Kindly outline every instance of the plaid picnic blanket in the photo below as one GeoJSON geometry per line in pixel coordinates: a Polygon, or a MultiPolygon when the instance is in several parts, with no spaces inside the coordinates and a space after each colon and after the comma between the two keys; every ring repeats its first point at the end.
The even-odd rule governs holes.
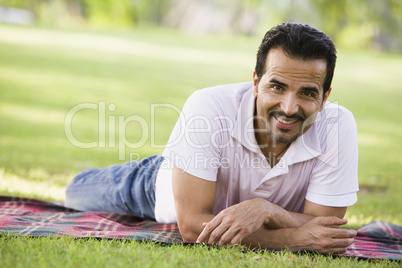
{"type": "Polygon", "coordinates": [[[0,196],[0,233],[15,234],[29,236],[62,236],[66,235],[76,238],[90,237],[97,238],[132,239],[140,241],[157,241],[170,244],[175,243],[182,243],[182,238],[176,224],[159,224],[154,221],[144,221],[129,215],[125,215],[107,212],[82,212],[73,210],[65,207],[58,203],[47,202],[42,200],[16,197],[0,196]]]}
{"type": "MultiPolygon", "coordinates": [[[[129,215],[124,215],[107,212],[84,212],[76,211],[66,208],[62,204],[27,198],[4,196],[0,196],[0,233],[30,236],[60,236],[67,235],[75,238],[90,237],[99,238],[132,239],[140,241],[152,241],[170,244],[183,243],[183,241],[176,224],[159,224],[153,221],[144,221],[129,215]]],[[[366,259],[372,258],[379,259],[402,260],[402,227],[384,222],[373,222],[359,228],[355,241],[342,256],[355,257],[366,259]]]]}

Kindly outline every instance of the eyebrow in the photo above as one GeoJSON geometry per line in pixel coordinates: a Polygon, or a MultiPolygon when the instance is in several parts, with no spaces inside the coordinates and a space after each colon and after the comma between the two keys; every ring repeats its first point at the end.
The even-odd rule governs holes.
{"type": "Polygon", "coordinates": [[[273,83],[277,84],[286,88],[290,87],[285,83],[279,81],[275,79],[271,79],[270,82],[273,83]]]}
{"type": "MultiPolygon", "coordinates": [[[[271,83],[273,83],[277,84],[286,88],[290,88],[289,87],[287,84],[277,80],[273,78],[273,79],[270,80],[271,83]]],[[[307,91],[311,91],[316,93],[319,94],[319,90],[315,87],[302,87],[302,90],[307,91]]]]}
{"type": "Polygon", "coordinates": [[[319,94],[319,90],[315,87],[302,87],[302,90],[307,91],[311,91],[316,93],[319,94]]]}

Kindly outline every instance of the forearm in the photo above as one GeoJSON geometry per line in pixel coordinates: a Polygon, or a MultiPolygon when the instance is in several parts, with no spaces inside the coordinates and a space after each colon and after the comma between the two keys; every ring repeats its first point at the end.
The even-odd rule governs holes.
{"type": "Polygon", "coordinates": [[[248,246],[251,248],[263,248],[277,250],[288,249],[292,251],[299,250],[308,250],[317,251],[323,253],[342,253],[346,251],[347,247],[353,243],[353,239],[356,234],[355,230],[337,228],[340,226],[347,223],[347,220],[336,218],[338,217],[315,217],[314,219],[299,227],[293,228],[271,229],[267,229],[263,227],[241,241],[241,244],[248,246]]]}
{"type": "Polygon", "coordinates": [[[277,205],[263,199],[260,201],[265,203],[265,209],[268,213],[266,218],[264,222],[264,227],[272,229],[285,228],[298,227],[313,219],[315,216],[299,213],[294,212],[290,212],[277,205]]]}
{"type": "Polygon", "coordinates": [[[249,236],[260,228],[271,229],[293,228],[301,226],[315,217],[298,213],[289,212],[279,206],[261,198],[255,199],[247,200],[223,210],[215,217],[211,215],[200,220],[200,217],[183,217],[181,221],[186,222],[186,228],[179,227],[186,240],[192,241],[200,229],[200,224],[204,222],[208,223],[202,230],[197,241],[206,243],[233,244],[239,243],[241,239],[249,236]]]}
{"type": "Polygon", "coordinates": [[[315,218],[315,216],[301,213],[294,212],[290,212],[285,210],[284,215],[279,216],[277,215],[273,216],[273,221],[272,225],[265,226],[265,227],[277,229],[278,228],[286,228],[299,227],[302,225],[315,218]]]}
{"type": "MultiPolygon", "coordinates": [[[[251,246],[252,248],[257,247],[261,247],[273,249],[278,249],[291,248],[288,246],[295,242],[295,238],[294,235],[296,228],[300,226],[314,218],[313,216],[285,211],[289,214],[276,215],[275,213],[276,218],[273,222],[275,221],[276,226],[283,226],[281,227],[272,228],[272,226],[268,228],[263,226],[252,235],[245,240],[244,243],[251,246]]],[[[179,225],[180,230],[185,241],[188,242],[195,242],[201,232],[203,231],[204,227],[200,222],[206,223],[212,220],[215,216],[211,214],[204,214],[197,217],[190,217],[183,226],[179,225]]]]}
{"type": "Polygon", "coordinates": [[[260,248],[276,250],[288,249],[292,251],[295,250],[301,249],[302,247],[297,240],[296,233],[296,228],[267,229],[267,228],[262,227],[251,235],[243,240],[241,244],[245,245],[251,248],[260,248]]]}

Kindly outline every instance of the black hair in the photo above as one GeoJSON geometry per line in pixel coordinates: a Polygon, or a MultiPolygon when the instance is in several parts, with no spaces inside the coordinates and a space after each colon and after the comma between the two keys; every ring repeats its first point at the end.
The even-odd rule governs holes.
{"type": "Polygon", "coordinates": [[[286,55],[291,58],[306,60],[311,60],[322,59],[326,61],[327,65],[323,88],[324,94],[328,91],[331,86],[336,60],[336,49],[331,39],[324,33],[308,25],[297,24],[293,23],[284,23],[276,26],[269,30],[265,35],[258,50],[255,71],[259,81],[266,71],[266,59],[269,51],[273,48],[281,48],[286,55]]]}

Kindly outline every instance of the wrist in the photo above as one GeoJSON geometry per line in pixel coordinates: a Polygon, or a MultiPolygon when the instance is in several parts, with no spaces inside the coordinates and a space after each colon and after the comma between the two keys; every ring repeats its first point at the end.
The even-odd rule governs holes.
{"type": "Polygon", "coordinates": [[[286,248],[291,251],[301,250],[299,249],[301,249],[300,244],[301,244],[300,237],[300,232],[299,228],[286,228],[287,232],[285,232],[285,235],[283,239],[284,239],[286,248]]]}
{"type": "Polygon", "coordinates": [[[260,206],[261,215],[263,222],[263,226],[267,228],[268,228],[272,220],[273,215],[271,210],[269,206],[271,204],[266,199],[260,198],[256,198],[256,201],[259,202],[260,206]]]}
{"type": "Polygon", "coordinates": [[[270,212],[266,211],[264,211],[263,216],[263,226],[266,228],[270,228],[270,226],[272,222],[272,214],[270,212]]]}

